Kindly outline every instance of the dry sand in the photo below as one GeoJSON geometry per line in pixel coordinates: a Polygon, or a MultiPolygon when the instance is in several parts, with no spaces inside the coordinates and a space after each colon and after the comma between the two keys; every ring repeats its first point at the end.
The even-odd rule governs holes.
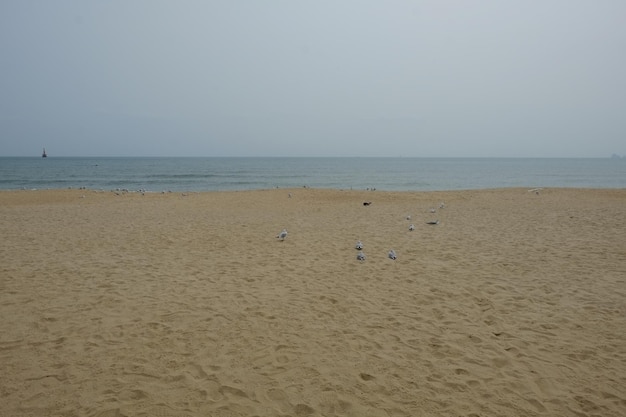
{"type": "Polygon", "coordinates": [[[263,191],[149,194],[69,190],[0,192],[0,416],[626,416],[626,190],[543,189],[538,195],[525,189],[442,192],[396,192],[296,189],[263,191]],[[355,242],[362,239],[367,260],[357,262],[355,242]],[[275,236],[285,227],[290,233],[283,243],[275,236]],[[390,248],[399,254],[395,262],[386,257],[390,248]],[[443,200],[447,206],[430,213],[443,200]],[[425,222],[439,218],[436,227],[425,222]]]}

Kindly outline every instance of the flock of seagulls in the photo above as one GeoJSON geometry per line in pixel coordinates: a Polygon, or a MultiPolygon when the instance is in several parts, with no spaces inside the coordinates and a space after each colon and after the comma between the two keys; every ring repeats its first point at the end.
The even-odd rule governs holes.
{"type": "MultiPolygon", "coordinates": [[[[363,251],[364,246],[361,240],[358,240],[355,245],[355,249],[358,251],[356,257],[358,261],[365,261],[366,257],[363,251]]],[[[288,234],[287,229],[283,229],[276,237],[281,241],[285,240],[288,234]]],[[[397,255],[394,249],[390,249],[388,253],[388,258],[392,260],[397,260],[397,255]]],[[[439,225],[439,219],[435,220],[427,221],[426,224],[431,225],[439,225]]],[[[415,225],[411,222],[408,229],[410,231],[415,231],[415,225]]],[[[438,208],[442,209],[446,206],[442,201],[438,208]]],[[[371,201],[367,201],[362,204],[365,206],[371,205],[371,201]]],[[[431,208],[429,213],[436,213],[436,209],[431,208]]],[[[412,217],[409,215],[405,218],[410,221],[412,217]]],[[[289,194],[289,198],[291,198],[291,194],[289,194]]]]}
{"type": "MultiPolygon", "coordinates": [[[[357,260],[364,261],[366,257],[362,250],[363,248],[363,244],[360,240],[356,242],[355,248],[359,251],[357,254],[357,260]]],[[[388,258],[392,260],[397,260],[397,253],[392,248],[388,253],[388,258]]],[[[431,225],[439,225],[439,219],[435,220],[427,221],[426,224],[431,225]]],[[[415,226],[412,222],[407,229],[410,231],[415,231],[415,226]]],[[[445,207],[445,203],[441,202],[438,208],[442,209],[445,207]]],[[[437,210],[434,207],[429,210],[430,213],[436,213],[437,210]]],[[[368,201],[363,203],[366,207],[372,203],[368,201]]],[[[411,215],[406,216],[406,220],[411,221],[411,215]]]]}

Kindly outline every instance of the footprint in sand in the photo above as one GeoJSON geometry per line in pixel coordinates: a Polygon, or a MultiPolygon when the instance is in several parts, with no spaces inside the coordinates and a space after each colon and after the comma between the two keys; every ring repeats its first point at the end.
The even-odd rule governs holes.
{"type": "Polygon", "coordinates": [[[305,404],[297,404],[295,407],[295,415],[300,416],[307,416],[315,414],[315,410],[309,406],[305,404]]]}
{"type": "Polygon", "coordinates": [[[267,399],[276,405],[281,413],[288,413],[292,411],[293,407],[289,401],[287,395],[283,390],[277,389],[271,389],[266,392],[267,399]]]}
{"type": "Polygon", "coordinates": [[[362,380],[367,381],[373,380],[375,377],[369,374],[365,373],[360,373],[360,375],[359,375],[362,380]]]}

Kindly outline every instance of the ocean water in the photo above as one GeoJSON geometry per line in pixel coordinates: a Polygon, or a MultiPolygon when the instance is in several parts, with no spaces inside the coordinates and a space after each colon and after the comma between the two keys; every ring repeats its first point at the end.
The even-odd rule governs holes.
{"type": "Polygon", "coordinates": [[[249,158],[223,157],[219,158],[93,157],[0,157],[0,189],[49,189],[68,188],[145,190],[154,192],[169,191],[212,191],[304,187],[342,189],[373,189],[391,191],[421,191],[479,189],[513,187],[530,187],[626,188],[626,159],[481,158],[249,158]]]}

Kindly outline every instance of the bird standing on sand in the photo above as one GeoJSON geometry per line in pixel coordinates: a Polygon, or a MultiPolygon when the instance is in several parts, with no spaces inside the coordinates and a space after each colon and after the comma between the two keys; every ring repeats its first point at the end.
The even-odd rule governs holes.
{"type": "Polygon", "coordinates": [[[394,250],[393,249],[389,251],[388,256],[390,259],[395,260],[397,259],[397,256],[394,250]]]}
{"type": "Polygon", "coordinates": [[[357,260],[362,261],[364,261],[366,258],[365,254],[361,251],[359,251],[357,255],[357,260]]]}
{"type": "Polygon", "coordinates": [[[414,224],[411,224],[409,227],[409,231],[413,231],[415,228],[414,224]]]}
{"type": "Polygon", "coordinates": [[[288,233],[286,229],[284,229],[275,237],[278,238],[282,241],[286,238],[288,233]]]}
{"type": "Polygon", "coordinates": [[[363,245],[361,241],[360,240],[356,242],[355,249],[360,250],[364,249],[363,248],[363,245]]]}

